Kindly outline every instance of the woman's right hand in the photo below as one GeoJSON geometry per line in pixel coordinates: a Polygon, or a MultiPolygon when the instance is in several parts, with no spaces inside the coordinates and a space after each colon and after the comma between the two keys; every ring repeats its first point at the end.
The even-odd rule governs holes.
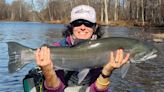
{"type": "Polygon", "coordinates": [[[60,82],[59,79],[58,79],[56,74],[53,68],[53,64],[51,60],[50,51],[50,49],[48,47],[44,46],[45,47],[38,48],[35,53],[35,57],[37,65],[40,66],[43,72],[46,82],[47,86],[51,88],[55,88],[59,86],[60,82]]]}
{"type": "Polygon", "coordinates": [[[46,67],[53,68],[53,64],[51,60],[50,51],[50,49],[48,47],[44,46],[42,47],[37,49],[35,53],[36,64],[42,68],[46,67]]]}

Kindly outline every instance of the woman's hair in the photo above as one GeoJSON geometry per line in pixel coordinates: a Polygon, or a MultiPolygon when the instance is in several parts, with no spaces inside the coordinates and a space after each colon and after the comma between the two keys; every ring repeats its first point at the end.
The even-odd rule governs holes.
{"type": "MultiPolygon", "coordinates": [[[[101,38],[104,33],[100,28],[100,25],[96,24],[95,25],[93,28],[94,32],[94,33],[92,34],[97,36],[97,39],[101,38]]],[[[70,23],[69,25],[66,25],[66,29],[62,32],[63,37],[65,37],[69,36],[73,34],[73,27],[70,23]]]]}

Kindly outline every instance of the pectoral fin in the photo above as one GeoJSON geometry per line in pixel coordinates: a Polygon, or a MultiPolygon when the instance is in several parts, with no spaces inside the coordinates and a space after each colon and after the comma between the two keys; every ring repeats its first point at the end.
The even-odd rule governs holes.
{"type": "Polygon", "coordinates": [[[80,84],[84,79],[87,75],[89,73],[90,69],[84,69],[78,73],[78,84],[80,84]]]}
{"type": "Polygon", "coordinates": [[[126,75],[130,67],[130,62],[128,61],[127,63],[122,66],[120,72],[121,72],[121,76],[123,79],[126,75]]]}

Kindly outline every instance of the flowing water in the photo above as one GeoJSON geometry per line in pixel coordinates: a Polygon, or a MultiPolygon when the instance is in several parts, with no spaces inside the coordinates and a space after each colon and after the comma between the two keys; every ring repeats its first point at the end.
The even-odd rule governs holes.
{"type": "MultiPolygon", "coordinates": [[[[0,22],[0,92],[23,92],[22,81],[22,80],[31,68],[35,67],[35,63],[27,64],[24,68],[19,71],[15,73],[11,74],[8,71],[8,61],[9,61],[7,45],[6,42],[12,41],[17,42],[29,47],[34,48],[40,47],[43,44],[50,44],[62,38],[61,34],[63,29],[64,29],[64,25],[62,24],[48,24],[44,23],[16,22],[0,22]]],[[[110,78],[111,82],[112,81],[110,89],[113,92],[164,92],[164,71],[163,73],[164,67],[164,43],[154,43],[159,49],[161,52],[158,58],[138,64],[132,65],[131,66],[125,78],[121,78],[118,72],[113,72],[112,76],[110,78]]],[[[152,41],[149,37],[149,33],[144,33],[142,29],[141,28],[137,28],[115,27],[103,26],[102,29],[105,32],[104,37],[112,36],[131,37],[143,40],[147,39],[145,40],[152,41]],[[147,34],[147,37],[145,37],[145,34],[147,34]]],[[[154,31],[159,30],[163,30],[159,28],[157,29],[150,29],[154,31]]]]}

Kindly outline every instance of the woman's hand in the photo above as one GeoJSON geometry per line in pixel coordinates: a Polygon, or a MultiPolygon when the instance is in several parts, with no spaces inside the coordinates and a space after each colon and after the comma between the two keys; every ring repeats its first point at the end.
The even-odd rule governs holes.
{"type": "Polygon", "coordinates": [[[117,50],[115,56],[113,52],[110,52],[110,55],[108,63],[104,66],[103,70],[103,74],[104,73],[107,75],[109,75],[113,69],[118,68],[119,68],[128,61],[130,55],[128,52],[125,56],[125,54],[122,49],[119,49],[117,50]]]}
{"type": "Polygon", "coordinates": [[[51,60],[50,51],[50,49],[48,47],[44,46],[45,47],[41,47],[41,48],[36,50],[35,55],[36,62],[38,66],[40,66],[43,72],[46,82],[47,86],[51,88],[55,88],[59,86],[60,82],[60,80],[58,79],[56,74],[54,70],[53,69],[53,64],[51,60]]]}
{"type": "Polygon", "coordinates": [[[49,66],[50,68],[50,66],[53,67],[53,66],[50,55],[50,49],[48,47],[44,46],[45,47],[38,48],[35,53],[36,64],[41,67],[49,66]]]}
{"type": "Polygon", "coordinates": [[[124,53],[122,49],[119,49],[117,50],[115,56],[113,52],[110,52],[110,56],[107,64],[103,67],[102,71],[102,75],[101,73],[100,76],[97,78],[96,83],[96,87],[101,90],[107,89],[109,87],[110,83],[110,82],[109,78],[108,78],[111,73],[113,70],[113,69],[118,68],[119,68],[128,61],[130,54],[129,53],[124,56],[124,53]]]}

